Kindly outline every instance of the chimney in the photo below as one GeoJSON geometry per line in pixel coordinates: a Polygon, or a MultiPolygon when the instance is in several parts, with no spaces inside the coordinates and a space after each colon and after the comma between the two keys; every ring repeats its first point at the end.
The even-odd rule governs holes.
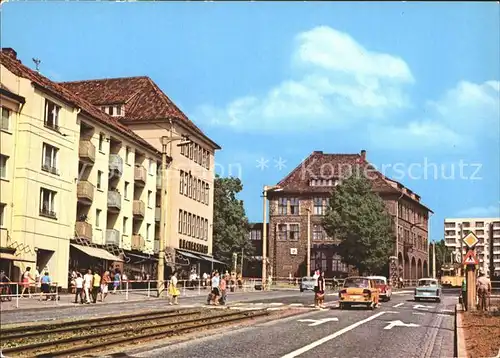
{"type": "Polygon", "coordinates": [[[319,154],[322,155],[323,153],[323,151],[316,151],[312,152],[315,154],[319,154]]]}
{"type": "Polygon", "coordinates": [[[362,149],[364,150],[361,150],[360,154],[362,161],[366,161],[366,150],[362,149]]]}
{"type": "Polygon", "coordinates": [[[17,60],[17,52],[12,48],[2,48],[2,53],[12,58],[17,60]]]}

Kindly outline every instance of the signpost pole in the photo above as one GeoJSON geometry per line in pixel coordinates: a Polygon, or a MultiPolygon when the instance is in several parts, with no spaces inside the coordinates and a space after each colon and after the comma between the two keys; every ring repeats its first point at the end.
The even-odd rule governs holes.
{"type": "Polygon", "coordinates": [[[469,233],[468,235],[463,238],[461,242],[462,242],[468,247],[468,251],[461,265],[466,265],[466,292],[467,302],[466,307],[468,311],[474,311],[476,308],[476,266],[478,263],[475,253],[474,248],[479,240],[473,233],[469,233]]]}

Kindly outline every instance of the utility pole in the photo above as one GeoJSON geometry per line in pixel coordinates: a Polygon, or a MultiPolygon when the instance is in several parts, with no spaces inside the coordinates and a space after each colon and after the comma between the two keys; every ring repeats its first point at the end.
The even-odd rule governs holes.
{"type": "Polygon", "coordinates": [[[160,217],[160,229],[159,252],[158,271],[157,282],[158,297],[163,297],[164,288],[164,280],[165,258],[165,250],[166,232],[165,228],[166,222],[166,216],[167,210],[165,200],[166,202],[167,174],[166,176],[167,168],[167,146],[169,141],[167,136],[161,137],[162,149],[161,177],[161,193],[160,198],[161,202],[160,209],[161,210],[160,217]]]}
{"type": "Polygon", "coordinates": [[[433,252],[432,262],[433,269],[432,276],[435,280],[436,276],[436,244],[434,240],[432,247],[433,245],[433,252]]]}
{"type": "Polygon", "coordinates": [[[307,212],[307,260],[306,265],[307,269],[306,276],[309,276],[311,273],[310,260],[311,262],[311,245],[310,224],[311,212],[310,208],[306,208],[307,212]]]}

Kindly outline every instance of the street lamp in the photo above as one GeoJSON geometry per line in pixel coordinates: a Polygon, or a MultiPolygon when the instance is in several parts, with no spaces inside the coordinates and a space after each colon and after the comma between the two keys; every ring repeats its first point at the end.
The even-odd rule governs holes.
{"type": "Polygon", "coordinates": [[[306,276],[309,276],[311,272],[310,262],[311,258],[311,237],[310,233],[311,229],[310,225],[311,215],[311,210],[310,208],[306,208],[307,214],[307,258],[306,267],[307,269],[306,276]]]}
{"type": "Polygon", "coordinates": [[[262,255],[262,286],[264,290],[266,288],[267,278],[267,229],[266,225],[267,217],[267,191],[283,191],[279,186],[270,186],[264,185],[263,190],[263,223],[262,240],[263,244],[262,255]]]}

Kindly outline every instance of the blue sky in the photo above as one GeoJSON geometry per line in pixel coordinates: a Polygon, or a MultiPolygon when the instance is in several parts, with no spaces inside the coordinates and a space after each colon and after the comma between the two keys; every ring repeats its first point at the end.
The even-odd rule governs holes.
{"type": "Polygon", "coordinates": [[[382,170],[421,195],[423,201],[436,213],[431,219],[431,238],[442,239],[444,217],[499,215],[500,195],[500,120],[499,116],[500,38],[499,10],[497,3],[317,3],[131,3],[12,2],[2,4],[2,46],[14,48],[23,62],[32,66],[31,57],[41,58],[41,72],[56,81],[125,76],[148,75],[211,137],[224,148],[216,157],[218,173],[240,175],[245,187],[242,196],[250,221],[261,220],[261,191],[264,184],[275,184],[315,149],[331,153],[352,153],[367,150],[368,159],[382,170]],[[257,168],[257,159],[268,159],[268,168],[257,168]],[[275,167],[280,157],[284,166],[275,167]]]}

